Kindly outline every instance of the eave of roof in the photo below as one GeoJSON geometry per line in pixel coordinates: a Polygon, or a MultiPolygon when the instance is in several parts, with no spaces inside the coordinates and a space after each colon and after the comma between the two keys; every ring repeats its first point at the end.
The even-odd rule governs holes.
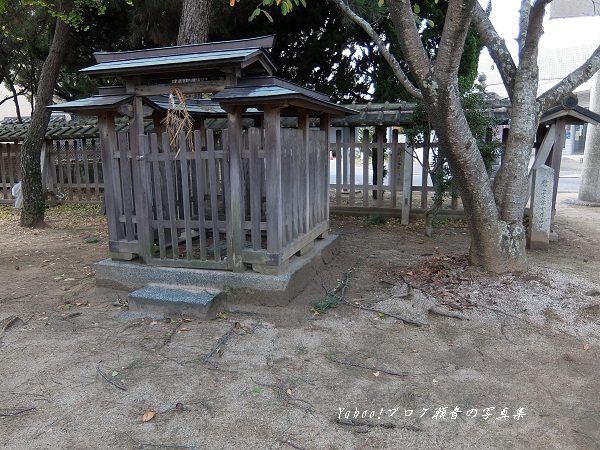
{"type": "Polygon", "coordinates": [[[275,35],[269,35],[260,37],[229,41],[223,41],[175,46],[130,51],[108,52],[99,52],[93,53],[97,63],[154,57],[160,57],[187,54],[211,52],[223,50],[232,50],[250,48],[258,48],[271,49],[275,41],[275,35]]]}
{"type": "Polygon", "coordinates": [[[240,65],[240,67],[246,67],[252,63],[257,64],[268,73],[274,73],[278,68],[268,54],[261,48],[243,48],[245,49],[221,50],[208,52],[144,57],[132,59],[116,60],[110,60],[79,70],[81,72],[90,76],[123,76],[146,75],[150,76],[157,73],[170,73],[181,76],[181,71],[189,72],[196,71],[216,70],[233,65],[240,65]]]}
{"type": "Polygon", "coordinates": [[[79,114],[88,114],[93,115],[98,112],[114,110],[123,104],[130,102],[133,98],[133,94],[120,94],[116,95],[96,95],[86,98],[47,106],[47,108],[53,111],[76,112],[79,114]]]}
{"type": "Polygon", "coordinates": [[[337,116],[343,116],[357,113],[354,110],[332,103],[326,95],[303,88],[275,77],[260,77],[240,80],[238,86],[227,87],[222,91],[212,96],[211,100],[218,102],[222,105],[235,104],[259,107],[266,104],[281,103],[318,112],[322,112],[337,116]]]}
{"type": "Polygon", "coordinates": [[[577,105],[572,108],[566,108],[563,106],[557,106],[546,111],[540,118],[540,125],[551,123],[562,117],[567,117],[569,122],[568,124],[576,124],[589,123],[597,126],[600,122],[600,115],[586,108],[577,105]]]}

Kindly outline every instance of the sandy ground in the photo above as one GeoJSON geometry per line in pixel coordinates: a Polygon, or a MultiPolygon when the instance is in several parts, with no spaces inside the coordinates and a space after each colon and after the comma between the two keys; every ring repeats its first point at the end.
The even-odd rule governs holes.
{"type": "Polygon", "coordinates": [[[153,449],[389,449],[393,448],[480,449],[600,449],[600,323],[600,208],[588,208],[564,202],[577,194],[560,196],[555,227],[560,239],[546,252],[531,252],[529,272],[495,277],[467,267],[464,258],[469,238],[460,222],[439,224],[431,238],[424,236],[421,222],[405,228],[393,221],[370,227],[364,219],[332,218],[331,231],[342,236],[342,253],[286,308],[233,308],[208,321],[175,318],[167,321],[128,318],[116,301],[128,293],[95,287],[93,263],[108,256],[103,216],[90,215],[90,209],[72,209],[68,214],[50,210],[47,229],[21,230],[7,208],[0,210],[0,447],[8,449],[153,449]],[[316,315],[315,305],[326,308],[325,291],[344,286],[344,303],[316,315]]]}

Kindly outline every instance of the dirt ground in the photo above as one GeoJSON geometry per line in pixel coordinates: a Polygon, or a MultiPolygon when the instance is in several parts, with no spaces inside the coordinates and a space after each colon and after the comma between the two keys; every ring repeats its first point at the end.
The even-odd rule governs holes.
{"type": "Polygon", "coordinates": [[[128,293],[95,286],[93,263],[108,256],[104,219],[90,208],[50,209],[47,229],[20,230],[10,208],[0,208],[0,447],[8,449],[232,449],[389,449],[393,448],[480,449],[600,449],[600,238],[600,209],[568,203],[576,194],[560,195],[555,229],[560,239],[547,251],[530,252],[528,273],[493,276],[467,267],[464,258],[469,238],[460,222],[441,223],[429,239],[418,221],[406,228],[393,221],[369,226],[364,218],[332,218],[331,229],[342,238],[342,253],[286,308],[231,307],[212,320],[202,321],[180,318],[164,321],[129,317],[117,300],[128,293]],[[336,289],[345,302],[332,309],[324,291],[336,289]]]}

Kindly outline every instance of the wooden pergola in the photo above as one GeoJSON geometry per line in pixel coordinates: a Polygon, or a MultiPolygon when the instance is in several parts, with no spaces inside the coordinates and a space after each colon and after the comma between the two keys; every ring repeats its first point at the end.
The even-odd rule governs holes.
{"type": "Polygon", "coordinates": [[[328,188],[328,131],[331,117],[352,114],[351,110],[331,103],[326,96],[273,77],[276,68],[266,50],[273,45],[274,36],[253,39],[115,53],[95,53],[97,64],[81,71],[93,77],[121,77],[125,87],[101,89],[97,96],[53,106],[53,110],[96,115],[99,119],[110,249],[114,258],[131,259],[138,257],[142,263],[159,266],[243,271],[250,268],[262,273],[281,273],[294,255],[309,251],[315,239],[326,237],[329,225],[328,188]],[[165,123],[166,119],[193,119],[193,125],[182,126],[176,135],[165,123]],[[117,116],[129,117],[129,133],[116,133],[114,121],[117,116]],[[206,128],[207,120],[226,117],[227,129],[215,130],[206,128]],[[281,117],[295,117],[296,128],[281,128],[281,117]],[[310,118],[320,119],[320,129],[309,128],[310,118]],[[153,121],[154,133],[145,133],[144,128],[148,121],[153,121]]]}

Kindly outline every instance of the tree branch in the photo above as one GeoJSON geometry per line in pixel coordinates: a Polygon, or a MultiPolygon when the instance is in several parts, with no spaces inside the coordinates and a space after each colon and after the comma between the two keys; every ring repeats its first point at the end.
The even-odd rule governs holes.
{"type": "Polygon", "coordinates": [[[537,101],[539,105],[539,110],[543,112],[558,104],[565,96],[573,91],[577,87],[591,78],[600,68],[600,45],[583,64],[568,75],[555,86],[538,97],[537,101]]]}
{"type": "Polygon", "coordinates": [[[458,79],[458,71],[463,52],[465,41],[468,31],[476,0],[462,0],[449,3],[441,39],[434,64],[435,68],[440,67],[444,70],[436,70],[436,73],[444,75],[449,78],[445,82],[451,82],[458,79]]]}
{"type": "Polygon", "coordinates": [[[399,63],[389,49],[384,41],[368,22],[351,10],[347,3],[343,0],[333,0],[334,2],[342,11],[347,16],[365,31],[375,43],[381,53],[392,69],[396,77],[409,94],[418,99],[422,99],[422,95],[419,89],[413,85],[404,72],[399,63]]]}
{"type": "Polygon", "coordinates": [[[418,86],[422,89],[427,85],[426,81],[431,74],[433,67],[428,54],[422,43],[421,38],[418,32],[413,12],[410,1],[405,0],[389,2],[388,6],[391,20],[398,35],[398,40],[408,65],[416,80],[418,86]]]}
{"type": "Polygon", "coordinates": [[[490,55],[496,64],[509,97],[512,100],[514,88],[514,82],[517,70],[513,59],[507,47],[505,42],[496,31],[484,9],[479,4],[475,5],[472,22],[483,41],[490,55]]]}
{"type": "Polygon", "coordinates": [[[518,44],[518,48],[519,54],[524,46],[529,22],[529,18],[531,7],[531,0],[521,0],[520,16],[519,25],[519,34],[517,40],[518,44]]]}
{"type": "Polygon", "coordinates": [[[543,32],[543,21],[545,14],[545,7],[553,0],[536,0],[529,10],[529,17],[528,24],[523,46],[520,48],[519,59],[519,68],[529,69],[535,67],[537,70],[537,65],[539,41],[543,32]]]}

